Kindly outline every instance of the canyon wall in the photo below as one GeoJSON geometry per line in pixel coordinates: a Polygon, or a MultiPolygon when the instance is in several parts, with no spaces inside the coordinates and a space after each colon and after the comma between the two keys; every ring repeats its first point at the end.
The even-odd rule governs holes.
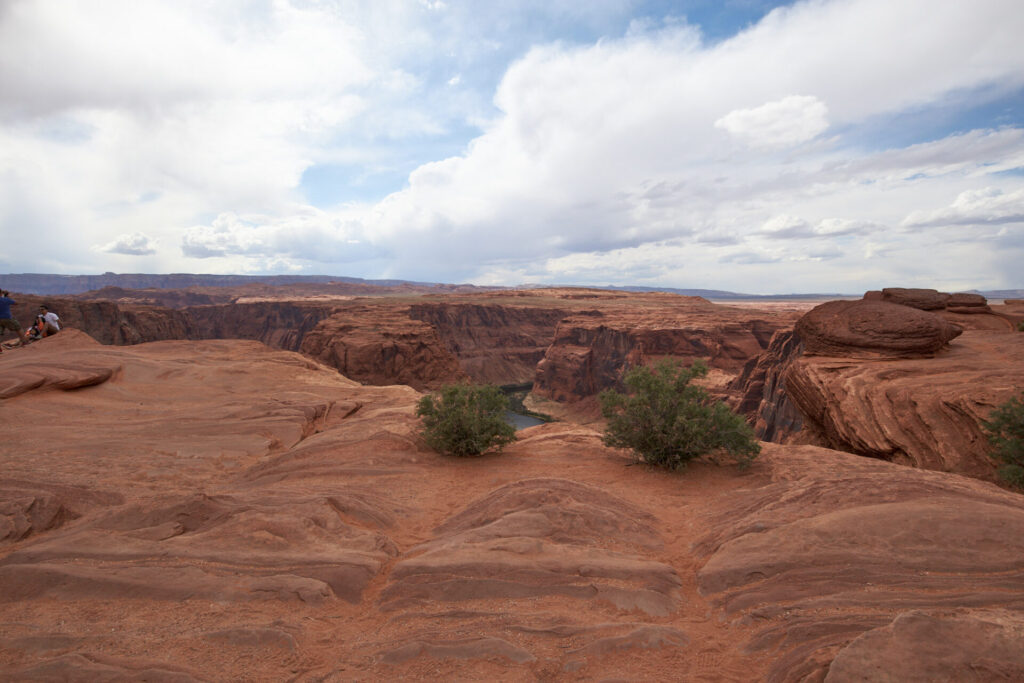
{"type": "Polygon", "coordinates": [[[377,306],[364,306],[345,309],[321,321],[303,338],[299,351],[337,369],[347,377],[366,384],[379,385],[406,384],[420,391],[438,388],[443,385],[468,379],[456,358],[450,353],[434,325],[409,318],[406,310],[385,308],[377,306]]]}
{"type": "Polygon", "coordinates": [[[409,310],[409,318],[432,325],[467,375],[477,382],[500,384],[520,384],[533,381],[537,366],[555,337],[556,328],[560,320],[569,313],[565,310],[553,308],[451,303],[413,304],[409,310]]]}
{"type": "Polygon", "coordinates": [[[260,341],[272,347],[293,351],[299,350],[305,337],[320,322],[341,310],[338,306],[277,301],[271,302],[237,303],[221,305],[190,307],[183,310],[196,324],[198,339],[244,339],[260,341]]]}
{"type": "MultiPolygon", "coordinates": [[[[723,373],[734,373],[767,346],[773,332],[790,326],[797,316],[719,306],[698,298],[664,294],[632,295],[557,290],[524,296],[476,297],[470,300],[405,302],[389,299],[261,300],[170,308],[137,304],[149,293],[107,289],[119,302],[66,297],[45,299],[70,327],[78,327],[103,343],[118,345],[170,339],[243,339],[259,341],[271,347],[306,353],[358,380],[376,384],[407,383],[420,389],[469,378],[480,383],[513,384],[536,382],[535,391],[542,397],[574,403],[618,384],[624,368],[668,356],[691,360],[702,357],[723,373]]],[[[21,315],[26,326],[42,297],[24,297],[21,315]]],[[[155,299],[178,305],[196,297],[170,297],[165,292],[155,299]]]]}
{"type": "Polygon", "coordinates": [[[25,329],[33,322],[40,305],[45,305],[60,317],[62,325],[82,330],[101,343],[115,345],[127,345],[171,339],[197,339],[199,332],[194,320],[188,313],[164,308],[143,306],[125,307],[110,301],[89,301],[66,297],[43,297],[28,295],[14,295],[17,305],[12,308],[12,313],[25,329]]]}
{"type": "Polygon", "coordinates": [[[981,424],[990,411],[1024,389],[1024,337],[1005,323],[1024,313],[1007,306],[966,314],[935,307],[935,298],[918,295],[913,301],[925,301],[926,309],[897,304],[869,294],[864,301],[832,302],[819,306],[802,318],[791,332],[778,333],[762,356],[751,360],[732,384],[734,406],[749,415],[759,438],[780,443],[812,444],[927,469],[956,472],[992,480],[994,470],[981,424]],[[975,324],[965,330],[949,321],[950,316],[966,315],[975,324]]]}
{"type": "Polygon", "coordinates": [[[554,340],[536,370],[534,392],[543,397],[562,402],[580,401],[619,385],[624,369],[665,357],[674,357],[689,363],[698,358],[705,359],[711,367],[734,373],[766,347],[775,332],[792,324],[795,314],[768,314],[715,305],[702,301],[680,303],[663,310],[606,312],[597,310],[581,312],[565,318],[558,324],[554,340]]]}

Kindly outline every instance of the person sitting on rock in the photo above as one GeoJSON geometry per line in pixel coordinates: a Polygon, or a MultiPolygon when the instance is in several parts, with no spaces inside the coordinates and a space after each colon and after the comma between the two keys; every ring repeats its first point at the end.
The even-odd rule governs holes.
{"type": "Polygon", "coordinates": [[[25,342],[33,342],[42,339],[45,325],[45,320],[41,314],[37,314],[36,318],[25,333],[25,342]]]}
{"type": "MultiPolygon", "coordinates": [[[[22,328],[19,322],[13,318],[10,307],[18,303],[9,297],[9,292],[4,290],[0,290],[0,340],[4,336],[7,330],[15,332],[19,345],[22,344],[22,328]]],[[[0,352],[2,352],[2,347],[0,347],[0,352]]]]}
{"type": "Polygon", "coordinates": [[[43,319],[43,337],[50,336],[59,332],[60,330],[60,319],[56,314],[48,310],[47,306],[43,305],[38,308],[43,319]]]}

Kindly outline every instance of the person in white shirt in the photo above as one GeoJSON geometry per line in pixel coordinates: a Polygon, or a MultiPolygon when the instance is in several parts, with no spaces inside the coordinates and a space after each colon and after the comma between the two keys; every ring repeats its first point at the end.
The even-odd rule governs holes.
{"type": "Polygon", "coordinates": [[[60,320],[56,313],[50,312],[46,306],[39,306],[40,315],[42,315],[44,321],[43,336],[49,336],[60,331],[60,320]]]}

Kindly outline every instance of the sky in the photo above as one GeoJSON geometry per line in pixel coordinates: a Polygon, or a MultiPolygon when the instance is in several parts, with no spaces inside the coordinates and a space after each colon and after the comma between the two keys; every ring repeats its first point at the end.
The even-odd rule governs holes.
{"type": "Polygon", "coordinates": [[[319,274],[487,285],[558,284],[706,288],[759,294],[799,292],[856,293],[891,285],[946,290],[1024,288],[1024,4],[1019,0],[677,0],[60,0],[0,0],[0,273],[160,273],[319,274]]]}

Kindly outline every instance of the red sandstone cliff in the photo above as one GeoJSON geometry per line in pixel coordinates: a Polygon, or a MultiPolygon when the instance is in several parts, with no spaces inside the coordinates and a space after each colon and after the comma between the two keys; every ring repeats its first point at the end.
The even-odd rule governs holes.
{"type": "MultiPolygon", "coordinates": [[[[980,423],[994,407],[1011,398],[1024,384],[1024,336],[999,323],[995,329],[980,328],[963,331],[950,325],[944,309],[935,312],[886,302],[869,296],[865,301],[827,303],[816,308],[798,322],[794,331],[776,335],[764,354],[749,363],[731,386],[738,392],[737,407],[751,415],[759,438],[782,443],[809,443],[928,469],[957,472],[991,480],[994,470],[980,423]]],[[[972,314],[972,320],[999,319],[994,315],[972,314]]]]}
{"type": "Polygon", "coordinates": [[[62,325],[82,330],[103,344],[128,345],[160,340],[197,338],[198,332],[193,319],[186,313],[158,307],[136,306],[122,306],[110,301],[85,301],[74,298],[56,297],[42,297],[30,295],[13,295],[18,304],[11,310],[25,329],[32,323],[40,305],[46,305],[61,318],[62,325]]]}
{"type": "Polygon", "coordinates": [[[363,383],[378,385],[406,384],[419,390],[433,389],[445,384],[465,380],[467,376],[440,337],[435,327],[427,323],[409,318],[406,310],[371,306],[346,308],[319,322],[302,340],[300,351],[338,370],[347,377],[363,383]]]}
{"type": "Polygon", "coordinates": [[[537,368],[533,393],[558,401],[578,401],[618,385],[626,368],[664,357],[673,357],[689,361],[699,358],[707,360],[711,367],[733,372],[739,370],[747,360],[758,355],[767,345],[773,333],[792,324],[796,316],[791,313],[770,314],[716,305],[695,297],[675,297],[676,301],[666,300],[662,306],[645,310],[589,311],[569,316],[558,324],[554,340],[537,368]]]}
{"type": "Polygon", "coordinates": [[[246,339],[260,341],[271,347],[294,351],[299,350],[305,337],[319,323],[340,310],[338,305],[308,304],[300,302],[272,301],[271,302],[237,303],[213,306],[190,307],[184,311],[194,322],[199,339],[246,339]]]}
{"type": "Polygon", "coordinates": [[[554,308],[452,303],[427,303],[410,306],[409,318],[428,323],[437,329],[438,333],[467,375],[477,382],[501,384],[532,382],[538,364],[544,357],[546,350],[554,338],[557,324],[569,312],[554,308]]]}

